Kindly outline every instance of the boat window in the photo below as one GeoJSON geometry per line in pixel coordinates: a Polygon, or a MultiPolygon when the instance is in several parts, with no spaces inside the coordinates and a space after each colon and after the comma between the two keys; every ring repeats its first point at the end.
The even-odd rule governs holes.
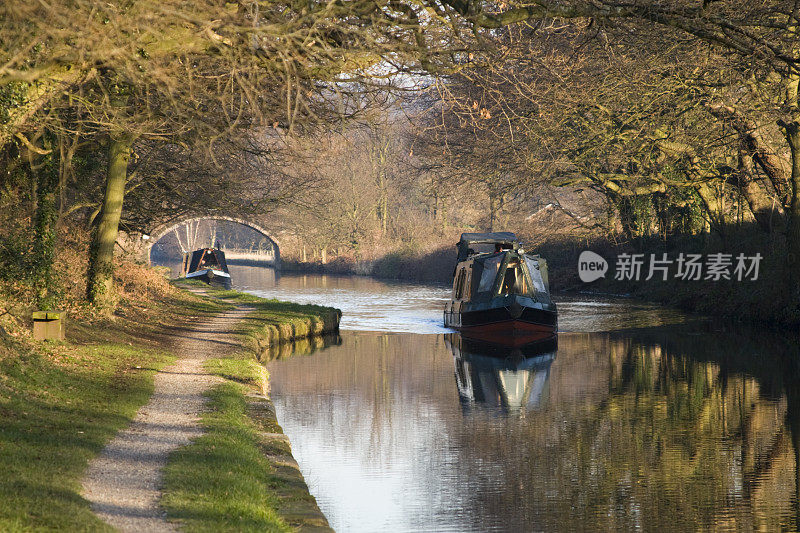
{"type": "Polygon", "coordinates": [[[466,273],[466,269],[461,269],[459,272],[456,284],[455,299],[460,300],[463,298],[466,273]]]}
{"type": "Polygon", "coordinates": [[[526,256],[525,260],[529,270],[531,279],[537,293],[547,293],[548,291],[546,283],[543,274],[538,260],[533,257],[526,256]]]}
{"type": "Polygon", "coordinates": [[[506,269],[500,291],[501,295],[511,295],[513,294],[525,296],[530,296],[533,292],[518,261],[514,261],[509,263],[506,269]]]}
{"type": "Polygon", "coordinates": [[[498,256],[485,259],[483,263],[483,268],[477,290],[476,292],[487,292],[492,290],[501,263],[503,259],[503,255],[498,255],[498,256]]]}
{"type": "Polygon", "coordinates": [[[219,266],[219,264],[214,253],[212,252],[206,252],[203,256],[203,258],[201,262],[200,267],[215,267],[219,266]]]}
{"type": "Polygon", "coordinates": [[[470,278],[469,282],[470,288],[470,296],[475,295],[478,291],[478,287],[481,277],[483,270],[483,266],[482,261],[475,261],[472,265],[470,278]]]}

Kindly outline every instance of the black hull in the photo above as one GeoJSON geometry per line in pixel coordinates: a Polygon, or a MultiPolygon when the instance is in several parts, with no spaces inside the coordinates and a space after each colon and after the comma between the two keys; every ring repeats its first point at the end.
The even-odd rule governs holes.
{"type": "Polygon", "coordinates": [[[557,313],[553,311],[528,307],[521,307],[521,313],[514,313],[512,307],[503,306],[484,310],[466,311],[460,313],[461,319],[461,327],[466,328],[496,324],[512,321],[528,324],[550,330],[555,331],[557,324],[557,313]]]}
{"type": "Polygon", "coordinates": [[[510,306],[501,306],[480,310],[466,310],[462,312],[450,313],[445,313],[445,326],[453,328],[461,332],[463,337],[470,338],[491,343],[518,347],[555,337],[557,330],[557,313],[555,309],[544,309],[521,306],[516,302],[510,306]]]}

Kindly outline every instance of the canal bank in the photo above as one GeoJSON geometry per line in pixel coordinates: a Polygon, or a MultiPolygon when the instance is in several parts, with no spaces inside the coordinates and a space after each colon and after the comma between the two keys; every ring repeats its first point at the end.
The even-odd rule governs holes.
{"type": "Polygon", "coordinates": [[[200,419],[199,431],[190,444],[170,454],[163,476],[163,492],[159,504],[170,521],[177,521],[183,531],[233,530],[240,531],[330,531],[327,521],[317,506],[292,455],[290,444],[277,421],[274,408],[268,395],[268,373],[258,361],[273,354],[281,345],[294,344],[337,332],[341,314],[337,309],[266,300],[239,292],[214,290],[202,284],[178,282],[178,286],[200,295],[214,303],[232,307],[213,319],[209,329],[214,333],[206,342],[193,345],[194,352],[204,352],[200,358],[204,373],[220,378],[202,393],[208,403],[200,419]]]}
{"type": "MultiPolygon", "coordinates": [[[[193,295],[163,283],[150,297],[122,303],[113,318],[85,318],[68,322],[65,343],[35,343],[24,330],[4,332],[0,346],[0,467],[5,472],[0,482],[0,495],[7,504],[0,509],[0,530],[54,529],[61,530],[102,530],[107,527],[91,510],[88,501],[81,496],[81,481],[91,458],[96,457],[118,431],[127,426],[152,395],[154,378],[169,365],[180,359],[180,340],[192,338],[196,327],[237,308],[247,308],[251,324],[266,313],[278,330],[300,336],[305,324],[326,326],[325,317],[314,320],[316,309],[281,308],[269,311],[270,305],[254,302],[214,299],[193,295]]],[[[254,360],[254,353],[244,342],[253,329],[246,316],[232,332],[237,341],[227,347],[235,349],[227,354],[218,351],[197,374],[222,376],[208,393],[208,410],[202,417],[204,435],[169,459],[163,505],[169,509],[169,519],[182,519],[185,530],[232,528],[240,530],[326,530],[326,525],[294,464],[287,440],[276,423],[270,403],[262,394],[265,372],[254,360]],[[231,476],[233,464],[245,469],[241,476],[231,476]]],[[[180,391],[173,391],[167,405],[180,396],[180,391]]]]}

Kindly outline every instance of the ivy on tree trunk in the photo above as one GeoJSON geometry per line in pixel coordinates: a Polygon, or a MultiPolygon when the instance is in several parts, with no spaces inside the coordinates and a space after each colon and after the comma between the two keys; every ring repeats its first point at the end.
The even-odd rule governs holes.
{"type": "Polygon", "coordinates": [[[56,235],[56,226],[58,218],[58,207],[57,203],[59,187],[59,176],[58,163],[51,151],[47,150],[36,160],[35,169],[31,169],[31,180],[35,193],[33,197],[34,202],[34,212],[32,230],[33,241],[30,268],[31,279],[34,290],[36,305],[39,309],[49,310],[54,307],[57,294],[55,287],[54,270],[56,235]]]}

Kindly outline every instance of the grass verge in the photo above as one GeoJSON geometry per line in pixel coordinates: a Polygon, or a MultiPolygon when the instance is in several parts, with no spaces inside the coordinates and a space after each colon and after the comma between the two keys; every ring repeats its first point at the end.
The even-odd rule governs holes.
{"type": "Polygon", "coordinates": [[[243,346],[259,359],[263,359],[263,352],[280,344],[302,339],[337,332],[341,313],[338,309],[320,306],[294,303],[262,298],[256,296],[235,291],[216,291],[213,295],[235,304],[249,306],[252,310],[238,327],[237,332],[243,339],[243,346]]]}
{"type": "Polygon", "coordinates": [[[159,300],[122,304],[115,317],[67,322],[67,342],[39,343],[22,334],[0,337],[0,499],[0,531],[61,530],[69,531],[110,529],[90,511],[88,503],[80,495],[80,481],[88,463],[120,429],[126,426],[152,393],[154,373],[174,359],[164,326],[179,325],[222,309],[223,304],[203,300],[188,294],[173,291],[159,300]]]}
{"type": "MultiPolygon", "coordinates": [[[[80,496],[82,476],[90,460],[129,422],[152,394],[154,373],[174,359],[170,329],[185,330],[188,325],[242,303],[253,307],[253,319],[240,331],[242,338],[257,335],[259,321],[265,316],[279,325],[280,320],[301,321],[316,307],[264,302],[240,293],[223,294],[227,299],[199,297],[164,285],[152,275],[151,288],[136,294],[132,285],[112,318],[83,315],[81,320],[68,320],[66,342],[40,343],[32,340],[22,324],[10,333],[0,328],[0,502],[0,531],[63,530],[67,531],[112,530],[92,513],[87,502],[80,496]]],[[[256,362],[253,352],[244,350],[234,356],[209,362],[209,371],[235,381],[213,391],[206,423],[212,448],[234,462],[218,461],[216,455],[199,454],[203,469],[193,464],[196,504],[217,510],[228,518],[204,515],[205,527],[200,520],[189,520],[190,529],[218,530],[234,516],[260,516],[256,529],[282,531],[292,527],[326,526],[298,471],[299,480],[282,483],[281,464],[275,463],[274,446],[268,445],[262,417],[248,415],[256,411],[245,393],[254,386],[263,390],[267,379],[266,370],[256,362]],[[299,515],[286,515],[286,501],[301,501],[305,506],[299,515]],[[262,477],[256,482],[244,474],[257,468],[262,477]],[[232,471],[241,483],[229,477],[232,471]],[[224,498],[218,490],[226,486],[224,498]]],[[[182,457],[191,458],[191,449],[170,464],[179,465],[182,457]]],[[[251,529],[244,520],[231,529],[251,529]]],[[[280,432],[276,421],[270,432],[280,432]]]]}
{"type": "Polygon", "coordinates": [[[91,513],[86,502],[80,496],[80,479],[88,462],[118,430],[125,426],[152,394],[154,371],[171,360],[163,351],[109,343],[87,346],[60,346],[18,353],[16,357],[5,357],[0,364],[0,468],[4,474],[0,477],[0,531],[40,529],[74,530],[105,529],[105,525],[91,513]]]}
{"type": "Polygon", "coordinates": [[[242,349],[223,357],[208,360],[205,366],[210,373],[227,378],[227,382],[214,388],[208,393],[209,411],[201,418],[205,434],[190,445],[170,456],[164,479],[165,491],[162,503],[171,518],[180,520],[184,529],[190,531],[330,531],[326,520],[318,508],[292,456],[290,447],[276,419],[274,409],[267,396],[268,372],[257,360],[267,350],[301,341],[297,339],[337,330],[340,311],[330,308],[267,300],[239,292],[210,289],[205,285],[204,290],[214,300],[221,300],[227,304],[248,306],[251,310],[236,330],[242,341],[242,349]]]}
{"type": "Polygon", "coordinates": [[[162,503],[171,517],[180,519],[185,531],[292,531],[276,511],[277,499],[272,493],[272,468],[267,458],[259,448],[257,427],[247,416],[247,405],[242,386],[234,383],[226,383],[215,387],[208,395],[210,409],[201,419],[206,433],[192,444],[173,454],[165,471],[166,491],[162,503]]]}
{"type": "Polygon", "coordinates": [[[239,352],[220,359],[213,359],[206,365],[210,371],[225,378],[260,386],[265,378],[257,361],[267,361],[286,355],[288,350],[309,353],[331,342],[326,336],[338,333],[341,311],[334,308],[268,299],[237,291],[211,288],[201,282],[180,280],[174,284],[183,288],[202,288],[212,302],[220,302],[227,306],[238,305],[249,307],[250,311],[242,322],[236,326],[235,333],[240,336],[242,348],[239,352]]]}

